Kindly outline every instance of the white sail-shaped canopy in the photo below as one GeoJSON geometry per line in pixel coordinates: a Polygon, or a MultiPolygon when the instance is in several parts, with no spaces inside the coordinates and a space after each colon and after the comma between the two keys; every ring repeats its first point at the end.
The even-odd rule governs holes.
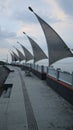
{"type": "Polygon", "coordinates": [[[11,51],[13,54],[15,58],[15,61],[19,61],[19,57],[15,52],[11,50],[11,51]]]}
{"type": "Polygon", "coordinates": [[[16,42],[20,44],[24,52],[25,56],[25,58],[26,62],[33,59],[33,55],[21,44],[18,42],[16,42]]]}
{"type": "MultiPolygon", "coordinates": [[[[26,35],[31,44],[33,52],[34,58],[34,63],[38,61],[43,59],[47,59],[47,56],[46,55],[36,42],[27,35],[26,35]]],[[[25,34],[24,31],[23,33],[25,34]]]]}
{"type": "Polygon", "coordinates": [[[68,47],[62,39],[55,31],[51,26],[50,26],[42,19],[33,11],[31,7],[29,7],[30,11],[32,11],[34,13],[38,20],[42,28],[45,35],[45,36],[47,43],[48,49],[49,61],[49,65],[50,65],[59,60],[67,57],[73,57],[73,55],[68,47]]]}
{"type": "Polygon", "coordinates": [[[16,61],[16,59],[14,55],[14,53],[13,55],[10,51],[11,59],[12,57],[12,62],[16,61]]]}
{"type": "Polygon", "coordinates": [[[25,60],[25,56],[23,54],[19,49],[15,48],[17,50],[19,57],[20,61],[25,60]]]}

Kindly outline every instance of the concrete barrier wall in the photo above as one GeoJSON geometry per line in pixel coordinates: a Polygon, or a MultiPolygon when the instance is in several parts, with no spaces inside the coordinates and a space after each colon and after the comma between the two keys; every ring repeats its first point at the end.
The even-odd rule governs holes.
{"type": "Polygon", "coordinates": [[[3,88],[3,85],[8,76],[9,72],[10,72],[9,69],[4,66],[0,66],[0,96],[3,88]]]}
{"type": "Polygon", "coordinates": [[[47,75],[46,80],[48,85],[53,89],[64,98],[73,105],[73,90],[72,86],[69,85],[60,81],[58,81],[54,78],[52,78],[52,77],[47,75]]]}
{"type": "Polygon", "coordinates": [[[46,80],[46,73],[40,72],[36,70],[32,69],[32,71],[36,76],[42,80],[46,80]]]}

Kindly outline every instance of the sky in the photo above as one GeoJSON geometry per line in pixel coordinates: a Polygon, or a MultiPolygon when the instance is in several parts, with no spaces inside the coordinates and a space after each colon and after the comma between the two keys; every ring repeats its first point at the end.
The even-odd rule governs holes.
{"type": "Polygon", "coordinates": [[[32,53],[32,49],[30,44],[28,40],[24,34],[22,33],[25,32],[32,38],[32,39],[36,41],[38,45],[42,48],[44,52],[48,55],[48,53],[46,41],[41,27],[37,19],[32,12],[29,11],[28,7],[31,6],[36,13],[43,19],[52,27],[54,28],[56,32],[57,32],[67,45],[69,48],[73,49],[73,0],[0,0],[0,60],[6,61],[8,57],[9,63],[11,59],[10,53],[10,49],[15,51],[17,53],[13,46],[14,46],[21,50],[22,51],[21,47],[17,43],[18,40],[21,43],[32,53]]]}

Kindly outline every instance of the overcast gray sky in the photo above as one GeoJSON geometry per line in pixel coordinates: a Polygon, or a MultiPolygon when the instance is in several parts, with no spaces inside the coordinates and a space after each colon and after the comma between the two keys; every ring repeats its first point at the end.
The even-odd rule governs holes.
{"type": "Polygon", "coordinates": [[[14,48],[12,46],[14,45],[19,48],[18,44],[17,46],[17,41],[21,41],[31,52],[32,50],[28,40],[24,34],[22,33],[23,31],[27,33],[30,37],[34,39],[44,51],[47,55],[47,47],[45,38],[43,32],[39,23],[35,16],[28,10],[28,6],[31,6],[36,13],[50,25],[53,27],[65,42],[72,50],[73,46],[73,0],[0,0],[0,60],[3,60],[7,58],[7,55],[10,59],[9,50],[14,48]]]}

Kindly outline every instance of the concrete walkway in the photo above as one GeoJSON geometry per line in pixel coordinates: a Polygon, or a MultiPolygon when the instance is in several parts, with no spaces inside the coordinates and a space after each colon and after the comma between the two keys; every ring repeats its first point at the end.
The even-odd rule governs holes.
{"type": "Polygon", "coordinates": [[[46,82],[39,79],[35,76],[32,73],[31,76],[26,76],[24,71],[22,71],[18,68],[17,67],[13,67],[14,70],[15,71],[10,73],[5,83],[6,84],[13,84],[11,91],[11,93],[10,98],[5,98],[1,97],[0,100],[0,130],[73,130],[73,106],[71,105],[61,97],[48,86],[47,86],[46,82]]]}

